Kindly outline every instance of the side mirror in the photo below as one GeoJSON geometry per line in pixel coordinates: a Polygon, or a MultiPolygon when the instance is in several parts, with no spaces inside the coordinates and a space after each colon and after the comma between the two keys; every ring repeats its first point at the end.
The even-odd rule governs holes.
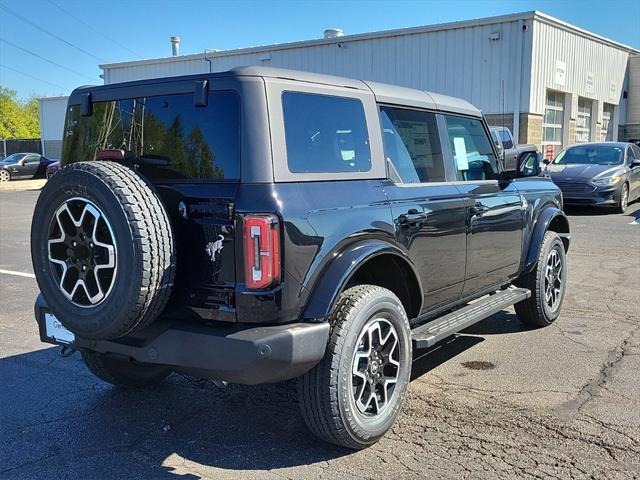
{"type": "Polygon", "coordinates": [[[518,177],[527,177],[536,176],[541,173],[542,154],[538,152],[526,152],[518,158],[518,177]]]}
{"type": "Polygon", "coordinates": [[[502,159],[504,156],[504,149],[501,143],[497,142],[495,144],[498,155],[498,157],[502,159]]]}
{"type": "Polygon", "coordinates": [[[547,159],[549,158],[544,158],[542,161],[543,164],[548,165],[551,163],[551,160],[547,159]]]}
{"type": "Polygon", "coordinates": [[[27,162],[27,160],[25,159],[21,159],[18,163],[19,166],[24,166],[27,162]]]}
{"type": "Polygon", "coordinates": [[[630,164],[631,168],[640,167],[640,159],[633,159],[630,164]]]}

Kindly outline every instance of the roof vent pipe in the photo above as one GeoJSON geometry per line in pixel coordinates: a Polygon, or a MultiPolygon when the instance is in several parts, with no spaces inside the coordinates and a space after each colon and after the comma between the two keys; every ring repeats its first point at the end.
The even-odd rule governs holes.
{"type": "Polygon", "coordinates": [[[344,32],[342,29],[338,28],[329,28],[324,31],[324,38],[327,39],[340,37],[344,36],[344,32]]]}
{"type": "Polygon", "coordinates": [[[178,56],[179,54],[180,41],[181,41],[179,36],[172,36],[170,40],[171,40],[172,48],[172,55],[174,56],[178,56]]]}

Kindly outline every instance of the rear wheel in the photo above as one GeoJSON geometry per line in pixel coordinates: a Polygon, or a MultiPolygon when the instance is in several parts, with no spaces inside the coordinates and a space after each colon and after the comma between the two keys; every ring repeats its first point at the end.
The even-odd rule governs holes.
{"type": "Polygon", "coordinates": [[[625,213],[628,206],[629,200],[629,189],[628,184],[622,184],[619,202],[616,208],[617,213],[625,213]]]}
{"type": "Polygon", "coordinates": [[[559,315],[566,288],[566,257],[563,243],[559,235],[552,231],[547,231],[543,239],[538,259],[534,268],[531,272],[522,277],[516,282],[517,286],[529,289],[532,297],[514,305],[516,312],[520,320],[527,324],[540,327],[550,325],[559,315]]]}
{"type": "Polygon", "coordinates": [[[126,357],[105,354],[92,351],[83,351],[82,356],[85,363],[89,370],[97,377],[104,381],[117,386],[126,387],[140,387],[160,383],[171,373],[171,369],[161,366],[138,363],[131,360],[126,357]]]}
{"type": "Polygon", "coordinates": [[[11,176],[9,172],[6,170],[2,169],[1,171],[0,169],[0,182],[7,182],[11,180],[11,176]]]}
{"type": "Polygon", "coordinates": [[[310,430],[318,437],[333,444],[354,449],[361,449],[376,442],[385,434],[395,421],[402,405],[410,377],[411,370],[412,348],[409,325],[405,311],[399,299],[390,291],[377,286],[361,285],[349,289],[342,294],[331,316],[332,332],[325,356],[316,367],[299,379],[298,388],[300,405],[304,419],[310,430]]]}

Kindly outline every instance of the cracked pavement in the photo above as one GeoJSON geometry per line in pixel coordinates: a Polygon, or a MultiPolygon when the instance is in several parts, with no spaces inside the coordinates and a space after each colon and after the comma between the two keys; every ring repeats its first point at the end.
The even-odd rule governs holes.
{"type": "MultiPolygon", "coordinates": [[[[552,327],[537,330],[525,328],[509,308],[428,351],[417,351],[408,395],[400,417],[387,436],[366,451],[350,452],[319,442],[308,433],[298,412],[293,382],[275,385],[215,387],[212,382],[173,374],[165,386],[130,392],[109,386],[90,375],[78,356],[60,358],[59,349],[39,342],[32,307],[37,290],[34,279],[0,274],[0,478],[204,478],[231,479],[328,478],[332,479],[371,478],[640,478],[640,225],[629,224],[640,215],[640,204],[632,204],[626,216],[591,210],[569,210],[573,242],[568,256],[569,284],[562,314],[552,327]]],[[[0,269],[32,273],[29,255],[29,226],[37,192],[0,193],[0,269]]]]}

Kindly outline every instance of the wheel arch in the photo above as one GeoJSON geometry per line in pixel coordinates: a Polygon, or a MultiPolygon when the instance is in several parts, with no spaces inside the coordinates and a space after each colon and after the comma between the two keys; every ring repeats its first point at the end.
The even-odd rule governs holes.
{"type": "Polygon", "coordinates": [[[570,232],[569,223],[567,218],[563,211],[555,207],[547,207],[539,213],[531,238],[523,271],[525,273],[530,272],[537,261],[544,236],[547,231],[553,231],[559,234],[564,246],[565,253],[568,252],[570,241],[570,232]]]}
{"type": "Polygon", "coordinates": [[[368,240],[350,246],[346,249],[334,255],[334,259],[327,265],[314,284],[302,317],[306,319],[324,318],[330,314],[340,294],[349,287],[364,283],[380,286],[388,289],[397,295],[404,307],[409,318],[415,318],[420,312],[422,305],[422,286],[415,266],[406,253],[399,248],[389,243],[378,240],[368,240]]]}

